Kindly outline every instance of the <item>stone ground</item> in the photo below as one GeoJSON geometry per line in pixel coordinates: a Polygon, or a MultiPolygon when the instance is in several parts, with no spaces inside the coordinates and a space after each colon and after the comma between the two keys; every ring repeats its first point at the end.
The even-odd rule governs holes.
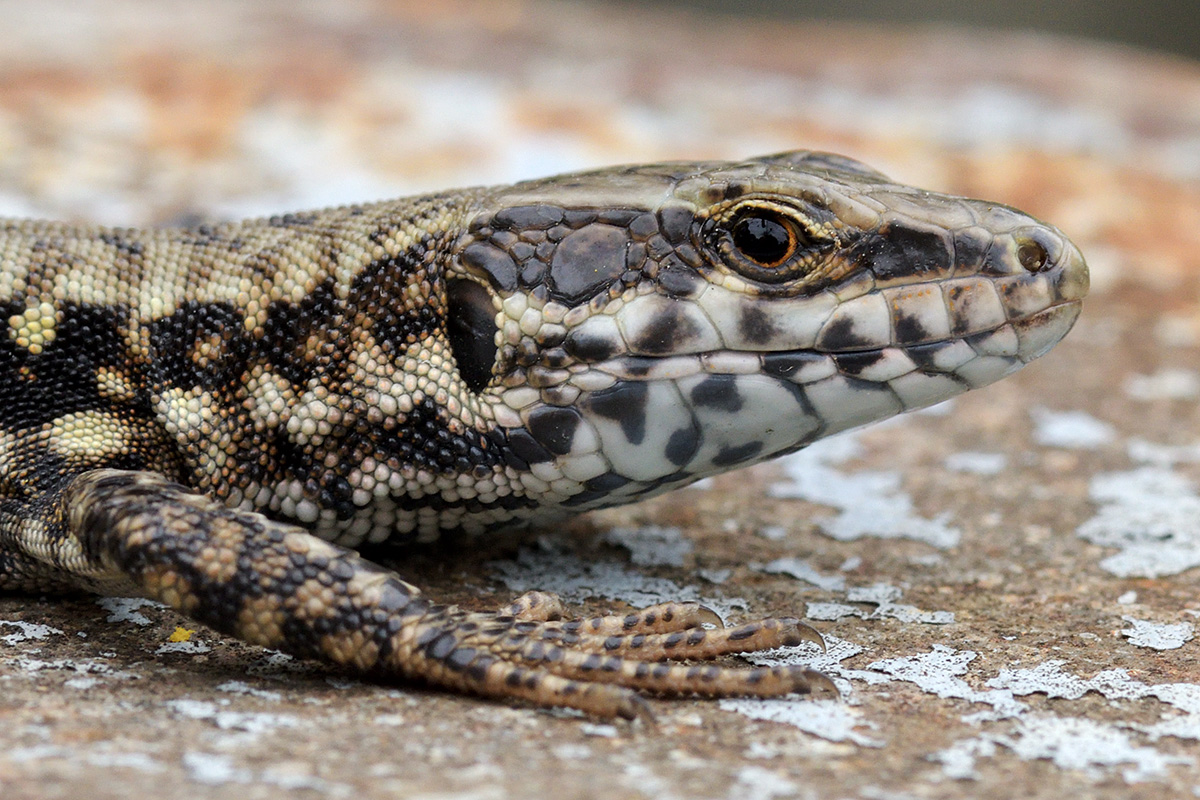
{"type": "Polygon", "coordinates": [[[1200,793],[1200,644],[1193,640],[1200,552],[1200,65],[1096,43],[950,29],[897,31],[676,16],[612,5],[523,2],[343,2],[0,3],[0,212],[142,225],[265,213],[627,161],[742,156],[803,146],[846,151],[908,182],[1010,202],[1061,225],[1090,257],[1095,290],[1075,331],[1049,356],[1013,378],[949,404],[637,506],[593,515],[559,529],[397,558],[396,567],[436,595],[484,609],[530,587],[558,590],[588,614],[674,597],[699,598],[731,617],[806,612],[830,646],[773,655],[816,664],[840,683],[842,701],[654,701],[658,726],[614,725],[395,685],[371,685],[221,638],[141,601],[0,597],[0,794],[5,798],[229,797],[620,798],[1180,797],[1200,793]]]}

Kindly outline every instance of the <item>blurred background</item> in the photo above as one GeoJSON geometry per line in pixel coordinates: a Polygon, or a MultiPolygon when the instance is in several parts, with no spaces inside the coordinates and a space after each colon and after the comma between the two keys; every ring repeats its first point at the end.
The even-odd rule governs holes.
{"type": "Polygon", "coordinates": [[[1076,37],[1089,37],[1168,51],[1192,57],[1200,57],[1200,5],[1192,0],[1151,0],[1147,2],[1129,2],[1125,0],[1094,0],[1090,2],[1070,2],[1066,0],[1008,0],[990,3],[966,3],[953,0],[850,0],[842,2],[826,2],[822,0],[743,0],[734,4],[718,0],[670,0],[659,4],[693,8],[711,13],[747,15],[778,19],[832,19],[870,21],[894,25],[946,23],[999,29],[1041,31],[1076,37]]]}

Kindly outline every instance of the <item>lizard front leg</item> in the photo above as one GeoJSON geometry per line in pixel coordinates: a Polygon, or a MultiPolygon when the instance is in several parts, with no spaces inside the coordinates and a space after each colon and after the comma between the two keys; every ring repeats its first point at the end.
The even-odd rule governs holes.
{"type": "Polygon", "coordinates": [[[230,509],[154,473],[99,469],[72,478],[61,493],[62,520],[96,575],[106,582],[130,581],[139,591],[223,633],[298,656],[332,662],[358,673],[402,677],[487,696],[520,699],[540,705],[571,707],[601,717],[634,717],[648,713],[636,689],[665,694],[773,696],[833,687],[825,676],[799,667],[738,668],[719,665],[695,666],[655,662],[685,658],[710,659],[728,653],[760,650],[820,639],[815,632],[795,619],[769,619],[729,629],[705,629],[698,624],[709,616],[697,607],[669,605],[641,614],[573,622],[552,621],[543,595],[497,613],[475,612],[431,602],[396,574],[297,528],[254,513],[230,509]]]}

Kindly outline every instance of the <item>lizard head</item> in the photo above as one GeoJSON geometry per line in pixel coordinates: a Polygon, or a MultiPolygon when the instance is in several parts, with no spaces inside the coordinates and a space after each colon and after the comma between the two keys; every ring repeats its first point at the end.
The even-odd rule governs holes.
{"type": "Polygon", "coordinates": [[[1009,207],[905,187],[851,159],[817,152],[793,152],[736,163],[673,163],[569,175],[505,187],[489,194],[456,244],[446,279],[450,344],[464,382],[488,408],[532,494],[579,509],[622,502],[802,447],[825,435],[934,403],[1000,379],[1046,352],[1071,329],[1089,285],[1086,264],[1076,247],[1058,230],[1009,207]]]}

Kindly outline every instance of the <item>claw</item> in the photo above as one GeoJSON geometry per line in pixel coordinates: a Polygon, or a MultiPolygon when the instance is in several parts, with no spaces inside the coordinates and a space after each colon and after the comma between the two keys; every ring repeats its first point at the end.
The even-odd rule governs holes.
{"type": "Polygon", "coordinates": [[[621,709],[619,713],[620,717],[631,721],[639,719],[642,723],[652,727],[657,727],[657,719],[646,699],[640,695],[636,694],[631,694],[629,704],[621,709]]]}
{"type": "Polygon", "coordinates": [[[808,684],[808,693],[814,695],[831,696],[836,699],[841,699],[841,693],[833,681],[825,674],[816,670],[806,669],[801,673],[808,684]]]}
{"type": "Polygon", "coordinates": [[[712,609],[706,606],[701,605],[697,605],[696,612],[697,622],[701,624],[710,624],[717,629],[725,629],[725,624],[721,617],[712,609]]]}
{"type": "Polygon", "coordinates": [[[823,653],[827,652],[826,645],[822,636],[815,628],[795,618],[786,618],[779,621],[783,624],[791,626],[793,635],[786,637],[785,646],[795,646],[803,642],[810,642],[819,647],[823,653]]]}

